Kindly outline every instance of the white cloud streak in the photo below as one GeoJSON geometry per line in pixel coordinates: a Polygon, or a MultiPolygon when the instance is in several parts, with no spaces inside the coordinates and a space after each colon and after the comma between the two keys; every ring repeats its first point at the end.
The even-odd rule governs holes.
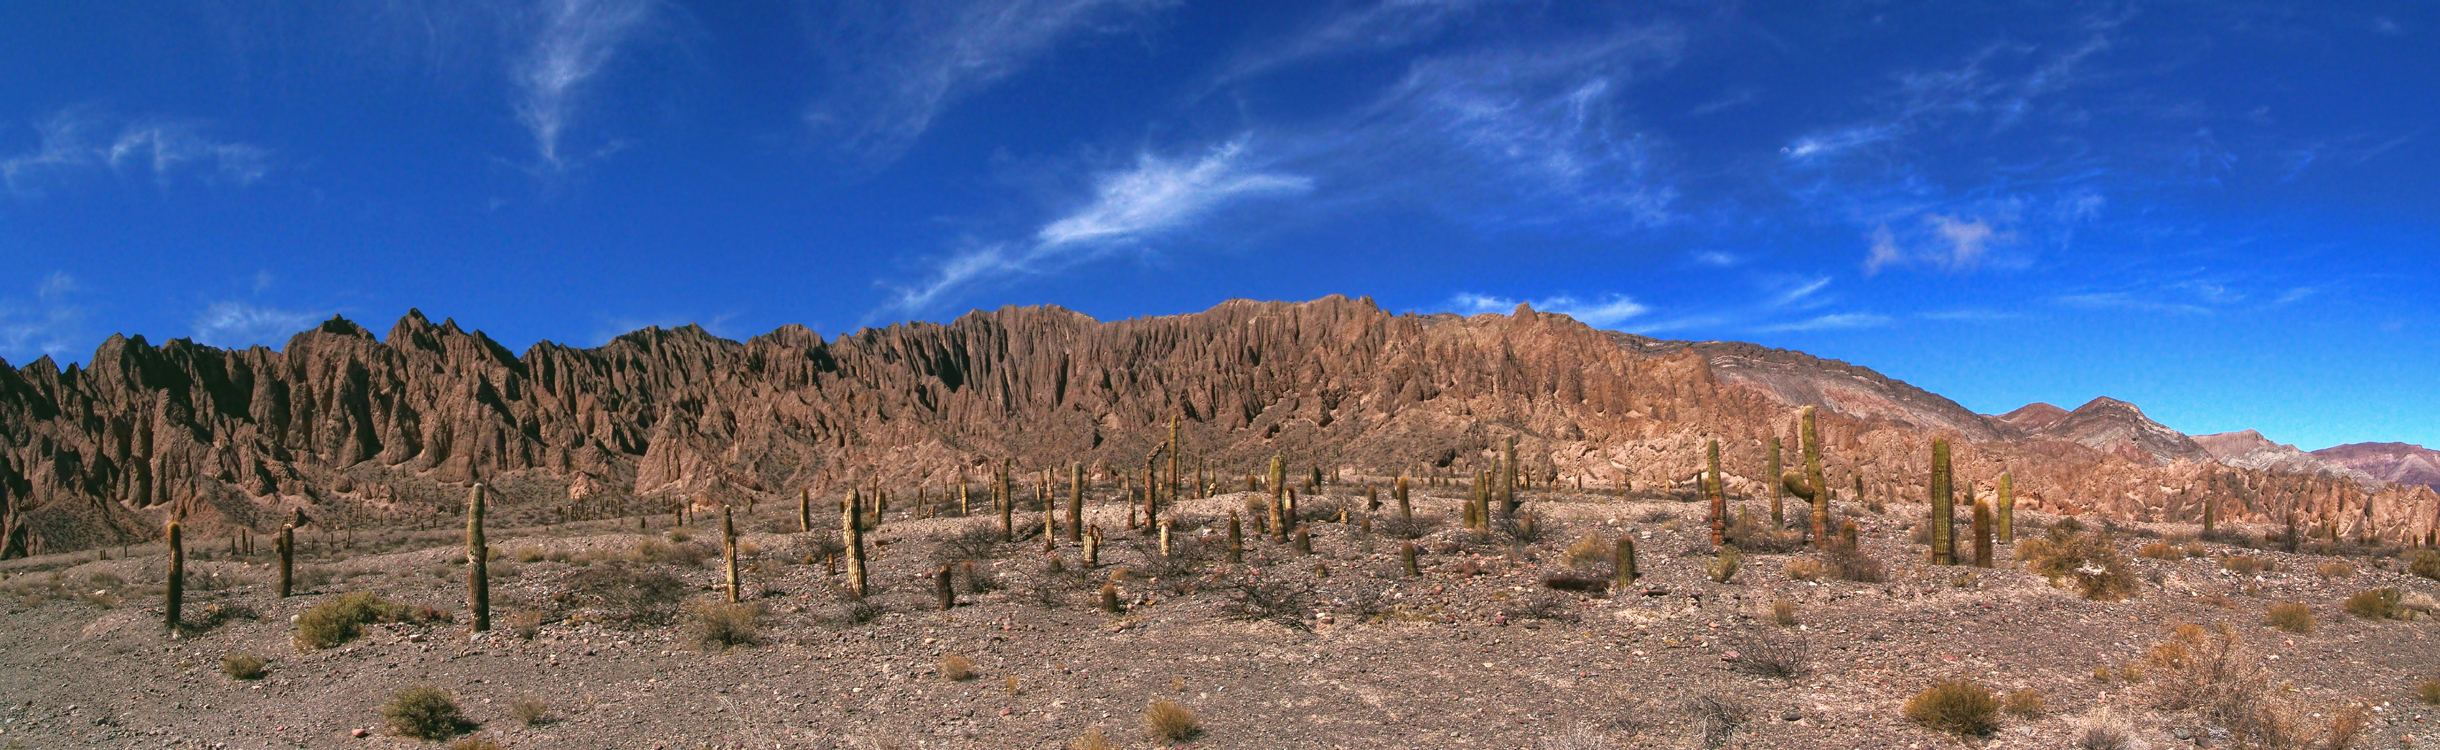
{"type": "Polygon", "coordinates": [[[805,110],[804,120],[816,135],[861,170],[875,170],[897,159],[913,146],[942,112],[1020,71],[1070,37],[1119,32],[1139,27],[1154,12],[1175,5],[1175,0],[970,0],[963,2],[860,3],[838,0],[821,4],[815,15],[832,21],[828,28],[816,29],[815,49],[826,55],[833,87],[805,110]]]}
{"type": "Polygon", "coordinates": [[[1230,204],[1259,198],[1298,195],[1312,191],[1314,181],[1304,176],[1271,171],[1256,160],[1242,136],[1215,147],[1194,158],[1170,158],[1146,152],[1139,155],[1133,167],[1098,174],[1090,200],[1042,226],[1026,241],[983,244],[968,248],[939,263],[926,283],[899,288],[893,300],[882,309],[913,313],[929,310],[960,290],[996,278],[1054,272],[1152,242],[1185,227],[1203,222],[1230,204]]]}
{"type": "Polygon", "coordinates": [[[1764,333],[1829,331],[1880,327],[1891,324],[1892,320],[1889,316],[1870,313],[1840,313],[1824,315],[1801,321],[1760,327],[1753,330],[1764,333]]]}
{"type": "Polygon", "coordinates": [[[0,355],[19,365],[44,355],[63,360],[85,344],[87,310],[75,304],[73,298],[82,287],[74,277],[64,272],[55,271],[43,278],[32,301],[0,298],[0,355]]]}
{"type": "Polygon", "coordinates": [[[268,176],[270,151],[250,144],[214,139],[197,122],[153,119],[121,121],[80,109],[67,109],[35,124],[40,143],[34,150],[0,160],[0,179],[10,192],[21,197],[41,197],[49,187],[73,183],[97,174],[148,176],[158,187],[166,188],[182,178],[209,184],[252,185],[268,176]]]}
{"type": "Polygon", "coordinates": [[[330,313],[325,312],[295,311],[258,306],[246,302],[230,300],[211,303],[196,319],[193,325],[194,339],[200,343],[230,349],[259,345],[280,346],[295,334],[311,327],[330,313]]]}
{"type": "Polygon", "coordinates": [[[536,25],[532,45],[514,63],[510,75],[520,96],[515,107],[518,120],[531,131],[542,168],[561,172],[569,165],[562,151],[562,139],[573,121],[588,84],[614,60],[621,48],[651,28],[661,7],[657,0],[542,0],[536,10],[536,25]]]}
{"type": "MultiPolygon", "coordinates": [[[[1596,328],[1612,328],[1645,314],[1650,309],[1625,295],[1611,294],[1598,299],[1586,300],[1567,295],[1559,295],[1527,302],[1534,310],[1563,314],[1596,328]]],[[[1520,304],[1518,300],[1468,292],[1462,292],[1452,296],[1446,304],[1451,311],[1464,315],[1491,313],[1509,314],[1520,304]]]]}

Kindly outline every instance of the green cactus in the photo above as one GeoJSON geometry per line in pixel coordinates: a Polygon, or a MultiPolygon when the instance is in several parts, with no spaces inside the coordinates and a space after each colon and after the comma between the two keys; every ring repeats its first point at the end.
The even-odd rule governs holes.
{"type": "Polygon", "coordinates": [[[1707,451],[1708,471],[1705,478],[1704,489],[1710,504],[1709,515],[1712,542],[1715,546],[1726,544],[1727,516],[1725,497],[1723,493],[1718,440],[1709,441],[1707,451]]]}
{"type": "Polygon", "coordinates": [[[735,528],[730,507],[724,503],[721,507],[722,541],[726,601],[732,605],[741,602],[738,550],[735,528]]]}
{"type": "Polygon", "coordinates": [[[811,508],[809,487],[801,487],[800,492],[799,514],[800,526],[800,532],[812,532],[813,517],[811,508]]]}
{"type": "MultiPolygon", "coordinates": [[[[842,538],[848,575],[847,589],[854,597],[861,598],[869,594],[862,524],[858,523],[862,512],[860,495],[851,490],[842,507],[842,538]]],[[[1006,523],[1011,519],[1007,510],[1013,506],[1011,502],[1003,504],[1003,541],[1013,529],[1006,523]]],[[[1006,474],[1004,470],[1001,475],[1003,489],[1006,484],[1006,474]]]]}
{"type": "MultiPolygon", "coordinates": [[[[2000,543],[2013,544],[2014,540],[2013,527],[2013,510],[2015,502],[2012,486],[2012,474],[2004,473],[1999,477],[1997,489],[1998,495],[1996,514],[1997,537],[2000,543]]],[[[2207,505],[2206,518],[2209,518],[2209,505],[2207,505]]],[[[2206,531],[2209,531],[2209,521],[2206,520],[2206,531]]]]}
{"type": "Polygon", "coordinates": [[[1231,564],[1242,564],[1244,541],[1242,524],[1237,511],[1231,509],[1229,518],[1226,557],[1226,561],[1231,564]]]}
{"type": "MultiPolygon", "coordinates": [[[[1770,509],[1772,524],[1775,529],[1784,529],[1783,499],[1786,490],[1777,482],[1769,482],[1771,486],[1770,491],[1770,509]]],[[[1774,478],[1782,476],[1783,472],[1781,454],[1781,444],[1777,435],[1769,439],[1765,478],[1774,478]]]]}
{"type": "Polygon", "coordinates": [[[1954,500],[1951,473],[1951,449],[1946,437],[1934,440],[1930,496],[1931,552],[1931,563],[1935,565],[1954,565],[1954,500]]]}
{"type": "Polygon", "coordinates": [[[1811,536],[1816,547],[1826,548],[1829,543],[1829,495],[1821,467],[1821,445],[1817,425],[1816,407],[1806,405],[1800,415],[1800,448],[1805,461],[1805,474],[1800,477],[1792,473],[1782,476],[1782,484],[1790,493],[1811,503],[1811,536]]]}
{"type": "Polygon", "coordinates": [[[1615,545],[1615,559],[1616,563],[1614,589],[1623,592],[1640,576],[1638,569],[1636,546],[1631,533],[1622,533],[1615,545]]]}
{"type": "Polygon", "coordinates": [[[487,564],[489,552],[485,538],[483,525],[486,512],[486,487],[478,482],[474,487],[468,507],[468,525],[466,535],[468,562],[468,606],[472,632],[485,632],[489,631],[489,592],[487,564]]]}
{"type": "Polygon", "coordinates": [[[1504,515],[1513,513],[1519,505],[1516,495],[1518,476],[1516,438],[1512,435],[1505,440],[1498,487],[1499,512],[1504,515]]]}
{"type": "Polygon", "coordinates": [[[1973,504],[1974,566],[1987,569],[1993,567],[1993,520],[1989,503],[1977,498],[1973,504]]]}
{"type": "Polygon", "coordinates": [[[1411,521],[1413,516],[1410,500],[1410,488],[1407,476],[1401,475],[1397,478],[1393,493],[1393,497],[1397,500],[1401,519],[1411,521]]]}
{"type": "Polygon", "coordinates": [[[184,581],[184,564],[185,556],[182,540],[182,529],[179,521],[173,520],[166,525],[166,541],[168,557],[165,584],[165,618],[167,631],[174,634],[180,629],[184,581]]]}
{"type": "Polygon", "coordinates": [[[1401,547],[1401,559],[1405,575],[1411,578],[1421,576],[1417,560],[1418,547],[1413,541],[1407,541],[1401,547]]]}
{"type": "Polygon", "coordinates": [[[278,598],[286,598],[291,595],[294,576],[295,525],[289,524],[282,527],[275,543],[280,560],[279,567],[278,598]]]}

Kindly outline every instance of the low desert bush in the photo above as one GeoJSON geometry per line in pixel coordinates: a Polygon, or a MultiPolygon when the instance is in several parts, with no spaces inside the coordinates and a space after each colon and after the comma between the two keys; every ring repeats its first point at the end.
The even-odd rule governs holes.
{"type": "Polygon", "coordinates": [[[2354,577],[2358,572],[2355,567],[2347,563],[2334,561],[2317,565],[2316,572],[2325,579],[2341,579],[2354,577]]]}
{"type": "Polygon", "coordinates": [[[1774,624],[1784,627],[1789,627],[1798,624],[1795,612],[1794,602],[1787,599],[1777,599],[1770,604],[1770,619],[1774,624]]]}
{"type": "Polygon", "coordinates": [[[951,654],[942,656],[938,663],[938,670],[941,677],[946,680],[953,681],[962,681],[974,679],[977,675],[973,661],[961,655],[951,654]]]}
{"type": "Polygon", "coordinates": [[[1001,543],[996,521],[976,521],[965,524],[936,544],[933,554],[935,562],[945,564],[994,559],[999,553],[1001,543]]]}
{"type": "Polygon", "coordinates": [[[2440,706],[2440,680],[2430,680],[2418,684],[2416,688],[2416,695],[2418,700],[2427,705],[2440,706]]]}
{"type": "Polygon", "coordinates": [[[1774,527],[1764,516],[1744,515],[1727,532],[1732,542],[1741,549],[1759,553],[1783,553],[1795,551],[1804,547],[1806,543],[1804,531],[1774,527]]]}
{"type": "Polygon", "coordinates": [[[1794,679],[1808,673],[1811,667],[1809,642],[1801,635],[1793,634],[1781,635],[1757,632],[1748,634],[1732,642],[1739,658],[1734,664],[1737,669],[1753,674],[1784,679],[1794,679]]]}
{"type": "Polygon", "coordinates": [[[690,542],[686,536],[678,532],[672,532],[669,542],[649,539],[639,542],[633,550],[632,559],[636,562],[646,564],[665,564],[685,568],[699,567],[704,559],[712,553],[704,546],[690,542]]]}
{"type": "Polygon", "coordinates": [[[2248,555],[2228,555],[2222,559],[2222,567],[2228,572],[2242,576],[2250,576],[2258,574],[2267,568],[2267,563],[2259,557],[2248,555]]]}
{"type": "Polygon", "coordinates": [[[1741,567],[1742,555],[1738,548],[1732,545],[1720,547],[1715,560],[1707,567],[1707,577],[1718,583],[1729,583],[1735,576],[1741,567]]]}
{"type": "Polygon", "coordinates": [[[2362,592],[2345,600],[2344,607],[2347,612],[2357,617],[2369,620],[2379,620],[2398,619],[2400,615],[2399,603],[2401,596],[2399,590],[2392,588],[2381,588],[2362,592]]]}
{"type": "Polygon", "coordinates": [[[573,595],[599,606],[607,619],[636,626],[664,624],[671,620],[688,589],[684,582],[669,574],[620,561],[576,569],[562,577],[560,585],[573,595]]]}
{"type": "Polygon", "coordinates": [[[1249,577],[1226,580],[1220,585],[1228,594],[1228,600],[1220,606],[1220,613],[1226,618],[1248,621],[1269,621],[1297,630],[1309,628],[1304,617],[1313,610],[1313,590],[1308,586],[1274,577],[1249,577]]]}
{"type": "Polygon", "coordinates": [[[461,738],[447,745],[447,750],[505,750],[504,746],[484,738],[478,734],[461,738]]]}
{"type": "Polygon", "coordinates": [[[1790,560],[1785,567],[1785,573],[1791,580],[1802,581],[1817,581],[1825,574],[1825,565],[1819,560],[1807,557],[1798,557],[1790,560]]]}
{"type": "Polygon", "coordinates": [[[2299,634],[2310,634],[2314,632],[2316,623],[2313,613],[2308,605],[2296,602],[2272,603],[2267,610],[2267,623],[2283,631],[2299,634]]]}
{"type": "Polygon", "coordinates": [[[1750,713],[1745,705],[1732,696],[1725,694],[1710,693],[1697,696],[1689,700],[1687,709],[1694,719],[1700,745],[1705,748],[1717,748],[1725,745],[1736,729],[1748,720],[1750,713]]]}
{"type": "Polygon", "coordinates": [[[540,547],[530,546],[518,548],[513,557],[517,562],[530,564],[541,562],[546,559],[546,554],[540,547]]]}
{"type": "Polygon", "coordinates": [[[2113,542],[2105,532],[2080,532],[2081,525],[2062,522],[2051,527],[2044,538],[2024,541],[2017,546],[2016,556],[2027,561],[2031,570],[2050,579],[2054,585],[2074,584],[2084,598],[2097,601],[2115,601],[2131,597],[2137,592],[2137,580],[2113,542]]]}
{"type": "Polygon", "coordinates": [[[2076,750],[2135,750],[2140,747],[2132,724],[2105,709],[2076,723],[2073,736],[2076,750]]]}
{"type": "Polygon", "coordinates": [[[1905,715],[1911,720],[1927,728],[1962,736],[1985,736],[1997,728],[1996,717],[1998,705],[1988,688],[1972,681],[1954,680],[1941,682],[1909,699],[1904,708],[1905,715]]]}
{"type": "Polygon", "coordinates": [[[2415,575],[2429,579],[2440,580],[2440,551],[2428,550],[2423,550],[2415,552],[2409,563],[2409,572],[2415,575]]]}
{"type": "Polygon", "coordinates": [[[2138,549],[2138,555],[2147,558],[2153,559],[2175,561],[2184,559],[2188,556],[2186,548],[2180,545],[2167,542],[2153,542],[2144,545],[2138,549]]]}
{"type": "Polygon", "coordinates": [[[545,722],[548,712],[548,704],[539,698],[529,697],[514,700],[511,705],[511,715],[522,723],[531,726],[541,725],[545,722]]]}
{"type": "Polygon", "coordinates": [[[2293,709],[2282,700],[2280,691],[2262,660],[2246,646],[2235,630],[2224,625],[2210,627],[2183,623],[2172,628],[2170,638],[2155,646],[2147,655],[2153,678],[2142,691],[2154,708],[2170,711],[2195,711],[2213,723],[2228,729],[2238,747],[2301,747],[2303,740],[2293,709]]]}
{"type": "Polygon", "coordinates": [[[2045,699],[2037,689],[2021,689],[2010,693],[2001,702],[2001,709],[2008,714],[2025,719],[2037,718],[2044,714],[2046,707],[2045,699]]]}
{"type": "Polygon", "coordinates": [[[415,686],[399,691],[379,711],[391,729],[400,735],[427,740],[445,739],[456,734],[464,728],[466,722],[455,700],[445,692],[431,686],[415,686]]]}
{"type": "Polygon", "coordinates": [[[1825,560],[1826,571],[1829,576],[1842,580],[1871,583],[1882,582],[1885,578],[1883,566],[1878,560],[1861,550],[1841,545],[1831,550],[1825,560]]]}
{"type": "Polygon", "coordinates": [[[702,605],[694,609],[692,632],[698,645],[706,651],[724,651],[734,647],[754,645],[758,640],[758,622],[761,612],[757,605],[720,602],[702,605]]]}
{"type": "Polygon", "coordinates": [[[301,650],[316,650],[334,647],[360,636],[364,624],[399,620],[410,615],[406,608],[367,592],[350,592],[339,595],[314,606],[299,616],[294,641],[301,650]]]}
{"type": "Polygon", "coordinates": [[[241,680],[256,680],[265,676],[267,661],[260,656],[249,653],[233,653],[225,656],[221,662],[221,670],[230,677],[241,680]]]}
{"type": "Polygon", "coordinates": [[[519,610],[510,614],[505,623],[510,634],[518,639],[530,641],[537,636],[544,619],[543,613],[536,610],[519,610]]]}
{"type": "Polygon", "coordinates": [[[1068,750],[1118,750],[1118,746],[1108,740],[1106,736],[1099,728],[1089,730],[1084,734],[1071,741],[1067,746],[1068,750]]]}
{"type": "Polygon", "coordinates": [[[1570,567],[1580,569],[1592,569],[1609,563],[1614,555],[1612,544],[1594,532],[1587,532],[1568,547],[1565,552],[1564,561],[1570,567]]]}
{"type": "Polygon", "coordinates": [[[1183,705],[1168,700],[1158,700],[1151,703],[1144,715],[1145,726],[1148,734],[1157,740],[1174,743],[1190,739],[1201,733],[1202,729],[1194,713],[1183,705]]]}

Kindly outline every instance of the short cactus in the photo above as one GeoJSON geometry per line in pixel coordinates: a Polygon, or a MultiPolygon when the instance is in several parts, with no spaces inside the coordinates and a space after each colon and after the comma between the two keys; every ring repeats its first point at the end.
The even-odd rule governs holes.
{"type": "Polygon", "coordinates": [[[1933,447],[1932,480],[1930,492],[1931,565],[1955,565],[1953,489],[1951,485],[1951,454],[1949,442],[1945,438],[1935,438],[1933,447]]]}
{"type": "Polygon", "coordinates": [[[1614,586],[1615,590],[1624,591],[1635,580],[1640,577],[1638,569],[1636,546],[1631,534],[1622,534],[1616,542],[1615,553],[1616,568],[1614,586]]]}
{"type": "Polygon", "coordinates": [[[184,582],[184,553],[181,524],[173,519],[166,526],[166,541],[168,557],[165,584],[165,613],[166,629],[173,634],[180,628],[184,582]]]}
{"type": "Polygon", "coordinates": [[[1988,502],[1977,499],[1973,506],[1974,567],[1989,568],[1993,567],[1993,543],[1992,514],[1988,502]]]}
{"type": "Polygon", "coordinates": [[[1421,576],[1417,560],[1418,546],[1410,540],[1402,545],[1400,554],[1405,575],[1411,578],[1421,576]]]}

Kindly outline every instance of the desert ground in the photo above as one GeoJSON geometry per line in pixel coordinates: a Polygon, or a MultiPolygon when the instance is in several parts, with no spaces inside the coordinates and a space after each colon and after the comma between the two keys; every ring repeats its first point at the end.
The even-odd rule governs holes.
{"type": "MultiPolygon", "coordinates": [[[[1038,510],[1016,513],[1019,540],[997,544],[998,520],[978,494],[974,516],[898,507],[870,533],[870,595],[859,601],[840,593],[838,511],[823,503],[811,533],[798,531],[797,508],[765,504],[736,518],[748,623],[725,608],[718,514],[542,523],[538,513],[501,508],[490,525],[493,629],[468,633],[465,548],[458,528],[301,534],[295,595],[280,599],[269,538],[232,560],[225,539],[189,539],[184,626],[173,638],[161,622],[165,556],[161,544],[43,556],[0,563],[0,748],[504,747],[509,748],[1663,748],[2210,747],[2433,747],[2435,708],[2418,700],[2418,685],[2440,677],[2433,618],[2418,615],[2440,583],[2409,573],[2411,552],[2313,540],[2291,552],[2255,527],[2195,540],[2195,525],[2113,525],[2023,512],[1991,569],[1932,565],[1914,535],[1926,506],[1836,507],[1859,531],[1854,560],[1879,565],[1878,575],[1850,572],[1768,524],[1768,500],[1741,501],[1746,547],[1733,577],[1716,582],[1706,503],[1592,493],[1528,492],[1522,505],[1536,528],[1474,532],[1458,525],[1465,489],[1417,487],[1412,524],[1387,500],[1367,517],[1360,487],[1337,484],[1301,502],[1311,554],[1247,528],[1243,563],[1224,561],[1227,516],[1263,494],[1234,493],[1176,503],[1170,556],[1103,490],[1086,515],[1106,536],[1094,568],[1064,535],[1045,553],[1038,510]],[[2055,584],[2017,554],[2052,534],[2108,540],[2132,595],[2121,601],[2087,600],[2073,572],[2055,584]],[[1945,680],[1972,680],[2006,703],[1987,731],[1945,732],[1908,717],[1908,699],[1945,680]],[[368,592],[399,606],[333,648],[300,646],[300,616],[346,592],[368,592]],[[403,737],[381,712],[399,691],[423,685],[446,692],[463,712],[444,740],[403,737]],[[2349,615],[2344,600],[2383,587],[2401,592],[2395,620],[2349,615]],[[1610,551],[1621,534],[1636,541],[1641,578],[1613,592],[1610,551]],[[1161,737],[1146,721],[1155,700],[1191,711],[1194,727],[1161,737]],[[2271,627],[2270,605],[2305,604],[2310,633],[2271,627]],[[952,564],[955,606],[943,612],[932,575],[952,564]],[[250,654],[265,664],[256,679],[238,679],[224,664],[250,654]],[[1399,552],[1412,535],[1420,576],[1407,576],[1399,552]],[[1103,610],[1103,583],[1115,587],[1120,612],[1103,610]]],[[[1784,529],[1799,529],[1803,505],[1790,499],[1784,529]]]]}

